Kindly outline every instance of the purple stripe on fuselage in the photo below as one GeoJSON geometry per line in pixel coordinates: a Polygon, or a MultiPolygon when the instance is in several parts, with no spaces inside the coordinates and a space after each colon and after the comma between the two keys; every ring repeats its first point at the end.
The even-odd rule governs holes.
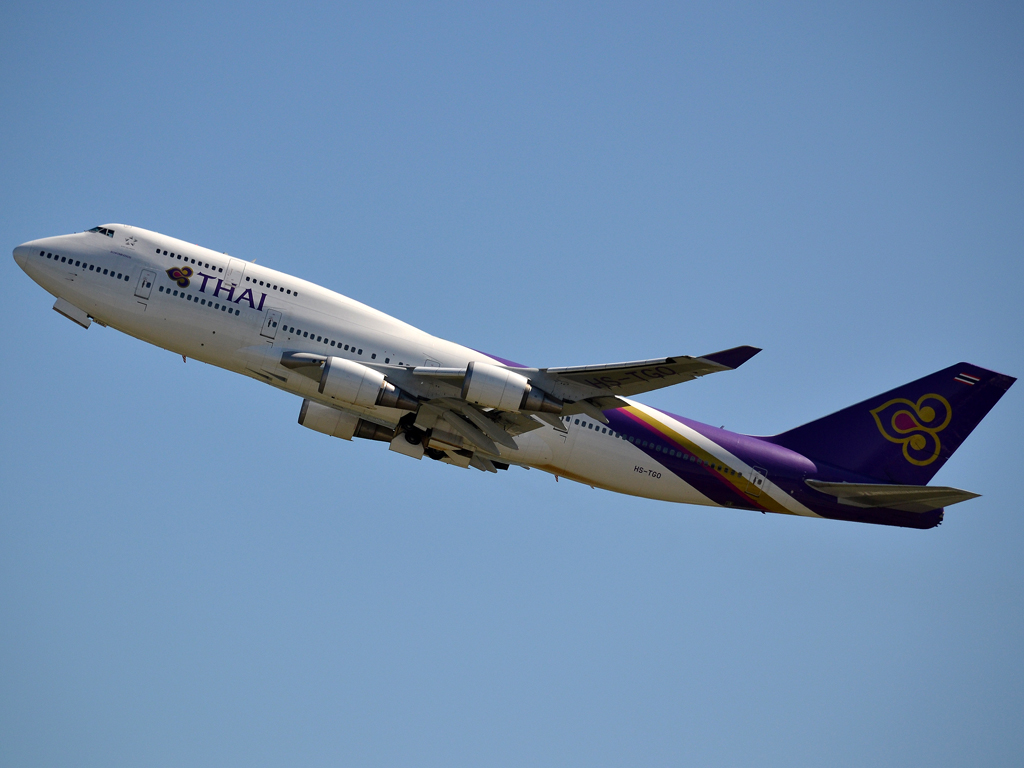
{"type": "Polygon", "coordinates": [[[880,508],[861,508],[839,503],[838,499],[810,488],[803,481],[809,478],[831,481],[873,483],[877,480],[819,462],[814,462],[803,455],[763,438],[735,433],[663,411],[658,411],[690,428],[727,450],[748,465],[763,468],[773,483],[820,516],[833,519],[925,529],[939,525],[943,518],[943,509],[920,513],[880,508]]]}
{"type": "Polygon", "coordinates": [[[719,505],[755,509],[760,508],[756,501],[739,490],[727,479],[689,450],[686,446],[675,441],[623,408],[606,412],[611,429],[626,436],[639,449],[682,479],[712,501],[719,505]],[[679,451],[681,456],[669,455],[668,450],[679,451]]]}
{"type": "Polygon", "coordinates": [[[474,349],[474,351],[484,355],[508,367],[517,368],[525,368],[529,367],[494,355],[474,349]]]}
{"type": "Polygon", "coordinates": [[[718,428],[664,411],[655,410],[687,426],[731,453],[748,465],[762,467],[776,475],[795,479],[819,473],[815,463],[799,453],[754,436],[745,435],[718,428]]]}

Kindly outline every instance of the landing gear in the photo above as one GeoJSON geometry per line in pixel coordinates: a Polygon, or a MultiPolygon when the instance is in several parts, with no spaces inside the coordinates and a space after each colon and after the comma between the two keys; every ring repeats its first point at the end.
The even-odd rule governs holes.
{"type": "Polygon", "coordinates": [[[418,445],[425,441],[427,433],[415,426],[416,413],[410,413],[400,418],[398,426],[399,430],[403,432],[405,440],[412,445],[418,445]]]}
{"type": "Polygon", "coordinates": [[[419,445],[425,438],[427,434],[414,427],[410,429],[407,429],[404,433],[405,440],[412,445],[419,445]]]}

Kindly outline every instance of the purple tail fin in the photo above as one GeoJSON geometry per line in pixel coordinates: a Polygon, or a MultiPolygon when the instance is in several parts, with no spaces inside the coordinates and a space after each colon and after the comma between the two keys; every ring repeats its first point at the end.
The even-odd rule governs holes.
{"type": "Polygon", "coordinates": [[[1013,383],[1017,379],[964,363],[960,363],[767,440],[801,453],[809,458],[883,482],[924,485],[930,480],[1013,383]]]}

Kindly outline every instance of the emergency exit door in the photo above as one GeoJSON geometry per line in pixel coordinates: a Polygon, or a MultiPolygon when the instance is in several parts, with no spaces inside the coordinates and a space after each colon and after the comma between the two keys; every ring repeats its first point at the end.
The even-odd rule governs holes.
{"type": "Polygon", "coordinates": [[[149,299],[151,294],[152,287],[156,276],[156,272],[149,270],[143,270],[135,292],[135,296],[145,299],[149,299]]]}
{"type": "Polygon", "coordinates": [[[766,470],[759,467],[753,467],[748,478],[748,483],[746,493],[753,497],[759,497],[764,486],[766,478],[766,470]]]}
{"type": "Polygon", "coordinates": [[[261,335],[272,340],[276,337],[277,329],[282,316],[282,312],[275,310],[268,310],[266,318],[263,327],[261,331],[261,335]]]}

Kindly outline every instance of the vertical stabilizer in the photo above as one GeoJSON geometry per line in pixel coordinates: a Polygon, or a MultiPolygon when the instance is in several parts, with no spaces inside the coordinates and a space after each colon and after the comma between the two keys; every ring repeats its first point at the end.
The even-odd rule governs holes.
{"type": "Polygon", "coordinates": [[[818,461],[888,483],[924,485],[931,479],[1014,382],[1013,378],[965,363],[961,363],[768,439],[818,461]]]}

